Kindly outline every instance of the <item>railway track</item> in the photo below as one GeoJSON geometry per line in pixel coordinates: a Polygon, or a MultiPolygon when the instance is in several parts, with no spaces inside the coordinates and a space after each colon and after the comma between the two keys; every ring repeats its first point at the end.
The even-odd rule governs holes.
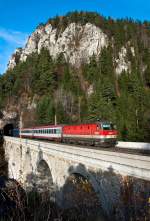
{"type": "MultiPolygon", "coordinates": [[[[77,147],[90,149],[99,150],[110,152],[123,153],[135,155],[150,156],[150,152],[149,150],[137,149],[132,149],[115,147],[101,147],[95,146],[83,145],[79,144],[67,143],[60,143],[52,141],[44,140],[41,139],[40,141],[48,143],[57,143],[61,145],[65,145],[70,146],[77,147]]],[[[35,139],[33,140],[39,141],[39,139],[35,139]]],[[[30,140],[32,140],[31,138],[30,140]]]]}

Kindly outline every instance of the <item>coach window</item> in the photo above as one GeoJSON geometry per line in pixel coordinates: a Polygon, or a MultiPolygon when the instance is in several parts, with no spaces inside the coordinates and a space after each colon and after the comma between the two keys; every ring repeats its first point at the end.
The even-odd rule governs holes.
{"type": "Polygon", "coordinates": [[[57,129],[56,132],[58,135],[60,133],[60,129],[57,129]]]}

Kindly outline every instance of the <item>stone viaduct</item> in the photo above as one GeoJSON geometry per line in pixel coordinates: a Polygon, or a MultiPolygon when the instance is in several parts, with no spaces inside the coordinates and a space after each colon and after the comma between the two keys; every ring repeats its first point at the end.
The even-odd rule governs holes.
{"type": "Polygon", "coordinates": [[[114,213],[114,208],[116,208],[124,203],[121,196],[123,188],[128,188],[127,184],[132,182],[132,194],[134,193],[139,194],[143,187],[143,185],[147,194],[150,190],[149,182],[150,178],[150,157],[146,156],[128,154],[89,148],[86,147],[82,148],[77,146],[54,143],[9,137],[4,137],[4,143],[5,153],[8,160],[9,177],[13,178],[21,182],[26,189],[29,189],[38,186],[39,190],[43,188],[53,190],[56,194],[55,196],[57,201],[61,204],[64,200],[64,187],[69,177],[73,174],[78,174],[87,179],[92,186],[98,198],[105,213],[110,216],[114,213]]]}

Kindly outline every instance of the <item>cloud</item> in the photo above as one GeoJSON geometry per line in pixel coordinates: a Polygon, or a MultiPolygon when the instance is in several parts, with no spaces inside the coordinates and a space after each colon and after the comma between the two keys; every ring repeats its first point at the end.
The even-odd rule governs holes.
{"type": "Polygon", "coordinates": [[[9,43],[14,43],[18,45],[19,46],[21,46],[25,44],[26,40],[28,35],[26,33],[18,32],[20,31],[7,30],[3,28],[0,27],[0,38],[9,43]]]}
{"type": "Polygon", "coordinates": [[[14,52],[16,48],[20,47],[24,47],[25,44],[27,40],[28,34],[26,33],[21,32],[13,30],[8,30],[1,27],[0,28],[0,74],[5,72],[6,71],[8,62],[11,56],[14,52]]]}

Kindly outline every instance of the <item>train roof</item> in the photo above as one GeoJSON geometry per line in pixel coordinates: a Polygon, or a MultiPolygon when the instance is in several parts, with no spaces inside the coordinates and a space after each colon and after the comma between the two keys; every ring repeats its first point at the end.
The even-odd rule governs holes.
{"type": "Polygon", "coordinates": [[[37,129],[52,128],[59,128],[57,127],[61,128],[59,127],[70,126],[74,126],[89,125],[93,125],[103,123],[107,124],[105,123],[113,123],[109,121],[107,121],[101,120],[103,121],[98,121],[91,123],[93,122],[89,123],[91,122],[87,123],[73,124],[69,124],[63,125],[65,124],[55,125],[44,125],[32,127],[24,128],[20,128],[23,130],[37,129]]]}
{"type": "Polygon", "coordinates": [[[59,128],[63,126],[64,125],[41,125],[43,126],[38,126],[25,128],[20,128],[23,130],[37,129],[51,128],[58,128],[59,126],[59,128]]]}

